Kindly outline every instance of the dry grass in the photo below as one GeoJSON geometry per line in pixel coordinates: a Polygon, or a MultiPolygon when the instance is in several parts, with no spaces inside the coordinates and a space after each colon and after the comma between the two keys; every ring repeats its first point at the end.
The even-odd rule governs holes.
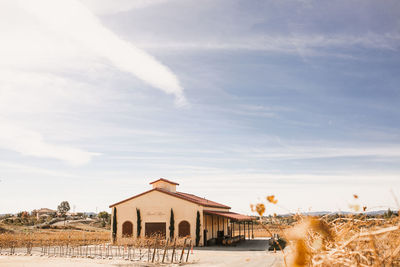
{"type": "MultiPolygon", "coordinates": [[[[331,216],[315,217],[298,215],[294,216],[297,222],[290,228],[280,228],[278,232],[281,236],[289,242],[289,246],[286,250],[282,250],[285,266],[297,267],[304,266],[400,266],[400,220],[398,216],[394,216],[389,218],[369,218],[359,214],[357,215],[350,215],[337,218],[331,216]]],[[[260,224],[270,236],[277,230],[265,224],[260,224]]],[[[252,210],[259,213],[261,217],[265,209],[256,208],[259,204],[256,206],[252,205],[252,210]]],[[[276,205],[277,201],[272,195],[266,198],[268,202],[276,205]]],[[[358,199],[358,195],[354,195],[354,199],[358,199]]],[[[365,212],[366,207],[362,208],[365,212]]]]}
{"type": "Polygon", "coordinates": [[[27,243],[32,244],[32,246],[41,246],[42,244],[55,245],[77,245],[96,244],[100,244],[104,243],[109,242],[110,238],[109,232],[93,232],[71,231],[40,231],[42,232],[19,233],[4,233],[0,234],[0,247],[11,247],[9,246],[19,247],[26,246],[27,243]]]}
{"type": "Polygon", "coordinates": [[[350,217],[337,219],[329,222],[325,218],[303,217],[297,225],[283,234],[287,239],[291,241],[291,251],[288,257],[288,263],[292,266],[400,266],[400,235],[399,218],[394,218],[385,220],[379,219],[371,219],[350,217]]]}

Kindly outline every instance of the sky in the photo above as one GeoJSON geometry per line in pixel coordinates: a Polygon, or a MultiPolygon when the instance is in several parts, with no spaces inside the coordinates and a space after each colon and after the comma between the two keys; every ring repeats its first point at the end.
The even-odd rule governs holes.
{"type": "Polygon", "coordinates": [[[250,203],[265,202],[265,196],[275,195],[278,205],[267,205],[266,214],[305,211],[349,211],[351,205],[358,204],[371,210],[397,208],[400,191],[400,2],[396,0],[381,1],[363,0],[335,1],[292,0],[72,0],[64,1],[42,0],[30,1],[0,0],[0,213],[11,213],[45,207],[55,209],[61,201],[67,200],[74,211],[109,211],[108,205],[150,189],[149,182],[163,177],[179,183],[178,191],[191,193],[231,206],[233,211],[251,214],[250,203]]]}

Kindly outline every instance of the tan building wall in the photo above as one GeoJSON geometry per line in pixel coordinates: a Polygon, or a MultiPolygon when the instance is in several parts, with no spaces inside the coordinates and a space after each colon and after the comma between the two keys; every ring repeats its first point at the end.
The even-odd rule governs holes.
{"type": "Polygon", "coordinates": [[[122,238],[122,224],[126,221],[130,221],[133,225],[133,238],[136,238],[137,234],[137,215],[136,208],[140,209],[142,222],[141,236],[145,236],[145,226],[146,222],[166,222],[166,234],[169,238],[170,210],[173,209],[175,222],[175,227],[174,236],[178,238],[179,224],[182,220],[188,221],[190,225],[190,232],[193,242],[195,242],[196,232],[196,221],[197,211],[200,211],[200,220],[201,224],[200,235],[200,245],[203,245],[203,228],[204,224],[203,215],[203,206],[157,191],[152,191],[138,197],[116,205],[117,213],[117,240],[121,241],[127,238],[122,238]]]}

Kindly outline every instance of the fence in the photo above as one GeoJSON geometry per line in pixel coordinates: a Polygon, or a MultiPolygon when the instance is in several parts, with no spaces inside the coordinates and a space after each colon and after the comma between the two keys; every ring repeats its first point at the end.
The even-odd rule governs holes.
{"type": "Polygon", "coordinates": [[[182,239],[159,239],[144,239],[132,244],[118,245],[113,245],[108,243],[100,244],[81,244],[77,245],[73,244],[54,244],[50,242],[41,242],[40,244],[32,242],[23,243],[19,242],[11,241],[0,245],[0,255],[33,255],[53,257],[87,258],[98,259],[120,259],[134,261],[158,263],[181,263],[188,262],[190,253],[193,249],[193,245],[192,240],[188,238],[182,239]]]}

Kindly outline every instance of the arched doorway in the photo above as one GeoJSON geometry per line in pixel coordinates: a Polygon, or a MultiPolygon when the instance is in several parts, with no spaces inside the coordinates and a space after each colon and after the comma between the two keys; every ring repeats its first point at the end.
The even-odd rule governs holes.
{"type": "Polygon", "coordinates": [[[125,221],[122,226],[122,236],[125,237],[131,237],[133,234],[133,224],[129,221],[125,221]]]}
{"type": "Polygon", "coordinates": [[[186,221],[181,221],[178,226],[178,235],[179,237],[183,237],[190,236],[190,224],[186,221]]]}

